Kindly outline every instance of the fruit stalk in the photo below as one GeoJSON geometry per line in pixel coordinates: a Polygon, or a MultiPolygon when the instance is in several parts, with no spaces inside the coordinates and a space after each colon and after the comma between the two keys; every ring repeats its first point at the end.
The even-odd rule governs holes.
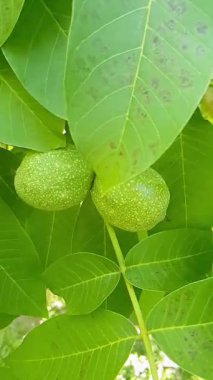
{"type": "Polygon", "coordinates": [[[125,270],[126,270],[124,257],[119,244],[114,228],[105,221],[106,226],[113,246],[121,272],[124,278],[125,283],[131,300],[133,307],[137,320],[140,331],[140,335],[143,341],[148,359],[153,380],[158,380],[158,375],[153,354],[152,350],[152,346],[149,337],[148,333],[143,316],[141,308],[139,304],[135,293],[134,288],[127,280],[125,274],[125,270]]]}

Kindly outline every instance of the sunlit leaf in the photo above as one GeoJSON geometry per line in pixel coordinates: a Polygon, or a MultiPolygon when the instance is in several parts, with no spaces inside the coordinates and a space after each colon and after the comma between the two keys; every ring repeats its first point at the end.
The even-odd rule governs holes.
{"type": "Polygon", "coordinates": [[[213,278],[209,278],[186,286],[170,294],[157,304],[148,317],[148,325],[149,331],[166,354],[179,365],[188,371],[206,379],[213,379],[213,361],[212,363],[213,352],[213,278]]]}
{"type": "Polygon", "coordinates": [[[0,141],[5,144],[18,146],[41,151],[59,147],[65,144],[64,138],[62,134],[64,126],[64,121],[56,117],[46,110],[29,95],[17,79],[0,51],[0,141]]]}
{"type": "Polygon", "coordinates": [[[194,111],[210,80],[212,73],[213,51],[213,26],[212,22],[213,12],[213,0],[208,0],[204,2],[187,0],[175,2],[170,0],[117,0],[116,2],[101,0],[86,1],[82,0],[75,0],[69,41],[66,77],[66,91],[68,118],[72,135],[76,144],[90,162],[107,187],[130,178],[150,166],[171,144],[180,132],[194,111]]]}
{"type": "Polygon", "coordinates": [[[10,65],[23,85],[35,99],[57,116],[65,118],[65,110],[64,89],[63,84],[66,59],[67,31],[70,21],[72,0],[27,0],[24,6],[21,14],[13,33],[3,47],[3,51],[10,65]]]}
{"type": "Polygon", "coordinates": [[[20,379],[26,379],[35,380],[39,379],[64,380],[72,379],[79,380],[114,380],[121,367],[129,355],[132,345],[136,337],[136,332],[132,324],[125,318],[117,314],[107,311],[99,311],[87,316],[61,316],[51,319],[32,331],[25,339],[22,345],[11,356],[8,360],[14,371],[18,375],[20,379]]]}

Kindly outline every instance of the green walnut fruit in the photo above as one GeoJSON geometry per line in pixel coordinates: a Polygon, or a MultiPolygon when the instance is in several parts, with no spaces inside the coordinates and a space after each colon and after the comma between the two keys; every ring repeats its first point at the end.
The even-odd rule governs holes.
{"type": "Polygon", "coordinates": [[[100,178],[96,177],[92,191],[92,199],[103,218],[110,224],[122,229],[129,231],[149,230],[165,218],[166,212],[170,198],[169,190],[163,178],[154,170],[151,168],[125,183],[113,187],[107,192],[104,191],[100,178]]]}
{"type": "Polygon", "coordinates": [[[93,174],[80,154],[72,144],[67,148],[50,151],[46,153],[28,153],[23,160],[16,173],[15,178],[15,188],[17,193],[20,198],[32,207],[44,210],[53,211],[62,210],[79,204],[86,196],[90,188],[93,177],[93,174]]]}

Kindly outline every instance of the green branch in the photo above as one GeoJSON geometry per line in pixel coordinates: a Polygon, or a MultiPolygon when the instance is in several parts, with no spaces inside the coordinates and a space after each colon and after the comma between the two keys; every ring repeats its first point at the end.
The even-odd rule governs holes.
{"type": "Polygon", "coordinates": [[[140,331],[140,335],[143,341],[146,350],[147,358],[148,359],[153,380],[158,380],[158,376],[154,358],[153,356],[152,347],[146,327],[142,312],[135,293],[134,288],[127,280],[125,274],[125,270],[126,270],[124,257],[122,252],[115,232],[113,227],[106,222],[105,222],[115,253],[119,264],[120,270],[124,278],[125,283],[132,303],[133,307],[137,320],[140,331]]]}

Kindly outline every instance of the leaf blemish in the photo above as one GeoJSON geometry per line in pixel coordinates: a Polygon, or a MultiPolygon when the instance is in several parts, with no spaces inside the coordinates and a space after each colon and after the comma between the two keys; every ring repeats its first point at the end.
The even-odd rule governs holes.
{"type": "Polygon", "coordinates": [[[152,88],[157,89],[159,87],[159,83],[158,79],[154,78],[151,80],[151,84],[152,88]]]}
{"type": "Polygon", "coordinates": [[[160,92],[160,97],[164,103],[170,103],[171,101],[171,95],[170,91],[166,90],[164,90],[160,92]]]}
{"type": "Polygon", "coordinates": [[[197,33],[201,35],[205,35],[207,33],[208,29],[208,25],[200,23],[199,23],[196,28],[197,33]]]}
{"type": "Polygon", "coordinates": [[[167,26],[170,31],[171,31],[175,30],[176,24],[174,20],[172,19],[168,21],[167,26]]]}
{"type": "Polygon", "coordinates": [[[177,15],[182,15],[186,12],[187,8],[185,1],[177,1],[169,0],[167,3],[171,11],[175,13],[177,15]]]}
{"type": "Polygon", "coordinates": [[[112,150],[116,149],[116,144],[112,141],[109,142],[109,146],[112,150]]]}

